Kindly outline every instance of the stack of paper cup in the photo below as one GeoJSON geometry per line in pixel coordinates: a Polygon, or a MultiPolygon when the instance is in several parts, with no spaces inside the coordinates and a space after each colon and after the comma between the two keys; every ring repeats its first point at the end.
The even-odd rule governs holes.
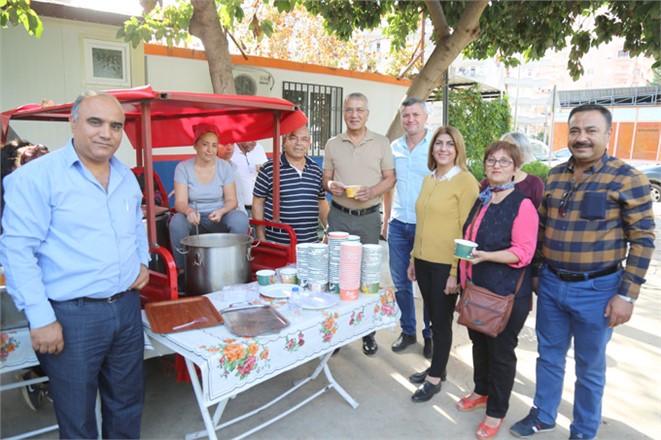
{"type": "Polygon", "coordinates": [[[381,272],[382,250],[381,245],[375,244],[363,244],[361,275],[361,291],[367,294],[374,293],[372,294],[378,293],[379,289],[380,276],[381,272]]]}
{"type": "Polygon", "coordinates": [[[340,277],[339,281],[340,293],[341,300],[357,300],[360,286],[362,247],[360,243],[350,241],[346,241],[340,244],[340,277]]]}
{"type": "Polygon", "coordinates": [[[307,243],[296,244],[296,253],[297,271],[299,283],[303,286],[307,285],[308,275],[308,250],[310,245],[311,244],[307,243]]]}
{"type": "Polygon", "coordinates": [[[329,273],[329,266],[328,259],[329,253],[327,244],[317,243],[310,244],[307,250],[307,289],[313,291],[325,291],[328,289],[329,273]]]}
{"type": "Polygon", "coordinates": [[[336,231],[332,232],[329,232],[328,236],[329,254],[329,291],[332,293],[339,293],[340,260],[340,244],[348,239],[350,233],[341,231],[336,231]]]}

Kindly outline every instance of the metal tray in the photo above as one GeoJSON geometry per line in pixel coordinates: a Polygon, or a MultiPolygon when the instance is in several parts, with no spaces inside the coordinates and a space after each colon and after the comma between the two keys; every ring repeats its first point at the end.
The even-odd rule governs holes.
{"type": "Polygon", "coordinates": [[[270,305],[247,305],[249,306],[233,307],[222,310],[221,314],[224,320],[225,325],[231,333],[237,336],[246,336],[251,337],[268,334],[277,333],[289,325],[289,321],[270,305]]]}

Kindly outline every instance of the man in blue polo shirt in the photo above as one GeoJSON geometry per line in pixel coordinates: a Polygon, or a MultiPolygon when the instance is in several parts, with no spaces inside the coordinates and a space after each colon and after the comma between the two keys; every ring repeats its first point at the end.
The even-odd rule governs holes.
{"type": "MultiPolygon", "coordinates": [[[[298,243],[318,242],[318,220],[325,226],[329,208],[326,198],[326,193],[322,185],[322,172],[320,167],[311,159],[307,155],[311,142],[309,129],[304,126],[283,137],[283,144],[284,153],[280,157],[280,222],[290,225],[294,229],[298,243]]],[[[253,219],[273,221],[273,160],[269,160],[260,170],[257,176],[253,193],[253,219]]],[[[266,240],[283,244],[289,244],[289,236],[285,230],[261,226],[256,226],[256,233],[257,239],[262,241],[266,240]]]]}
{"type": "MultiPolygon", "coordinates": [[[[395,189],[384,195],[384,220],[382,228],[382,236],[387,239],[389,246],[389,261],[391,274],[396,290],[396,299],[401,312],[400,323],[402,331],[399,337],[391,346],[393,352],[400,352],[416,342],[416,317],[412,285],[407,276],[416,229],[416,202],[422,186],[423,179],[429,172],[427,163],[429,145],[432,134],[425,126],[429,113],[426,101],[412,97],[405,99],[400,108],[400,119],[405,135],[393,141],[391,145],[394,157],[397,180],[395,189]]],[[[422,332],[424,340],[423,354],[429,360],[432,355],[432,342],[429,320],[425,311],[424,316],[424,328],[422,332]]]]}

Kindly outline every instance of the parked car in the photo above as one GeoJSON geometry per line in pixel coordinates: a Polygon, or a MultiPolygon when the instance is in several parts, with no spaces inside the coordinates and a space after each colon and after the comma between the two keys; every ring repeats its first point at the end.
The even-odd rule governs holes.
{"type": "Polygon", "coordinates": [[[648,178],[650,182],[651,188],[651,194],[653,202],[661,202],[661,164],[657,163],[658,164],[643,166],[638,169],[645,174],[648,178]]]}
{"type": "Polygon", "coordinates": [[[568,148],[564,148],[554,152],[552,156],[551,165],[552,167],[565,162],[571,157],[571,152],[568,148]]]}

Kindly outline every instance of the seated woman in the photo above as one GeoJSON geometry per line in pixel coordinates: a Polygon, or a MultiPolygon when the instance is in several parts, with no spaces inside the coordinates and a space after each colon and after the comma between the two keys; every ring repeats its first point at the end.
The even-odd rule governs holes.
{"type": "Polygon", "coordinates": [[[462,288],[469,282],[488,289],[494,293],[505,296],[514,293],[519,279],[523,273],[522,283],[515,297],[512,313],[504,330],[495,338],[471,329],[467,330],[473,344],[474,392],[458,401],[457,410],[469,411],[486,406],[486,414],[476,433],[477,439],[491,439],[497,434],[509,407],[509,401],[515,377],[517,360],[515,350],[518,343],[518,335],[524,324],[531,307],[532,295],[532,278],[526,268],[531,262],[535,251],[539,219],[532,201],[515,187],[515,176],[522,163],[521,151],[514,145],[508,142],[499,141],[489,145],[484,154],[484,165],[489,185],[480,195],[464,226],[464,238],[477,243],[479,247],[472,252],[472,258],[469,262],[462,260],[459,267],[462,288]]]}
{"type": "Polygon", "coordinates": [[[198,233],[210,233],[227,232],[247,235],[249,228],[247,214],[237,210],[237,194],[234,174],[230,165],[217,157],[219,133],[216,127],[208,124],[201,124],[194,127],[196,157],[189,159],[178,164],[175,170],[174,179],[175,200],[174,207],[176,211],[170,222],[169,228],[174,257],[177,268],[182,272],[184,265],[184,255],[176,249],[181,247],[181,240],[187,236],[198,233]]]}

